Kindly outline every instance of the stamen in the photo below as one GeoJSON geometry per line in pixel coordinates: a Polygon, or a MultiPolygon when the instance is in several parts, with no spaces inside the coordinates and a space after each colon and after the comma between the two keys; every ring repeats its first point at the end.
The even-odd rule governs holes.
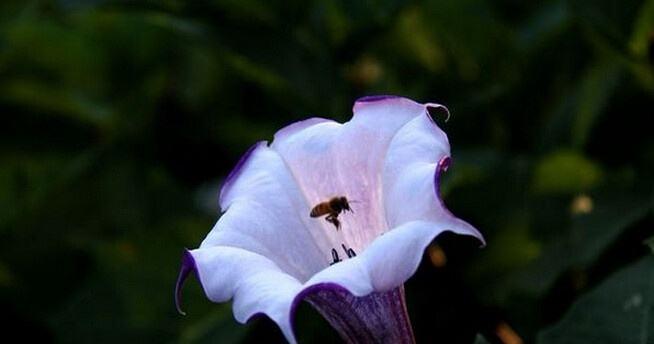
{"type": "Polygon", "coordinates": [[[342,261],[339,256],[337,252],[333,247],[331,251],[333,262],[329,264],[331,265],[335,264],[341,261],[342,261]]]}
{"type": "Polygon", "coordinates": [[[349,258],[355,257],[356,255],[355,251],[351,248],[345,248],[347,247],[343,244],[341,245],[343,249],[348,257],[349,258]]]}
{"type": "MultiPolygon", "coordinates": [[[[332,265],[342,261],[336,249],[332,247],[331,252],[333,262],[329,264],[332,265]]],[[[344,244],[340,244],[348,258],[352,258],[357,256],[355,252],[352,248],[347,248],[344,244]]]]}

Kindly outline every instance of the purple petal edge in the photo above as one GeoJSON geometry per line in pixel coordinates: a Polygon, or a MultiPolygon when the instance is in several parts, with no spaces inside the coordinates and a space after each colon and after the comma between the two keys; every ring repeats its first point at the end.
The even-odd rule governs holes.
{"type": "Polygon", "coordinates": [[[307,296],[316,291],[321,290],[325,290],[329,289],[347,291],[345,288],[335,283],[324,282],[326,283],[319,283],[311,286],[303,290],[298,294],[295,297],[291,305],[290,314],[290,319],[294,322],[296,312],[299,305],[307,296]]]}
{"type": "Polygon", "coordinates": [[[259,141],[250,147],[241,157],[235,166],[228,175],[225,180],[221,189],[219,196],[219,203],[222,207],[224,196],[238,176],[242,170],[249,158],[256,149],[262,145],[267,145],[267,141],[259,141]]]}
{"type": "Polygon", "coordinates": [[[358,297],[353,295],[345,288],[335,283],[326,282],[313,285],[303,290],[295,297],[291,306],[290,315],[293,329],[295,316],[299,303],[306,299],[337,331],[344,341],[348,343],[415,343],[414,337],[405,303],[403,286],[384,292],[374,292],[365,296],[358,297]]]}
{"type": "Polygon", "coordinates": [[[392,95],[374,95],[370,96],[365,96],[357,99],[355,102],[356,103],[374,102],[379,101],[390,99],[400,98],[404,98],[403,97],[392,95]]]}
{"type": "Polygon", "coordinates": [[[197,266],[195,260],[189,250],[185,250],[182,256],[182,261],[180,271],[176,282],[175,291],[175,304],[177,312],[182,315],[187,315],[181,308],[181,299],[182,289],[186,280],[191,272],[197,273],[197,266]]]}
{"type": "Polygon", "coordinates": [[[372,96],[368,96],[357,99],[354,104],[352,110],[356,117],[356,113],[361,110],[365,107],[372,106],[395,106],[410,107],[415,107],[415,110],[418,111],[427,107],[438,107],[441,105],[432,103],[422,104],[414,101],[414,100],[404,97],[392,95],[376,95],[372,96]]]}

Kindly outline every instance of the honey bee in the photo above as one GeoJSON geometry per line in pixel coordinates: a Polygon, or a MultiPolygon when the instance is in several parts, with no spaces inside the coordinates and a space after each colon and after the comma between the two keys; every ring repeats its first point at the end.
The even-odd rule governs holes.
{"type": "Polygon", "coordinates": [[[343,196],[339,197],[334,197],[327,201],[320,203],[313,207],[309,215],[314,218],[322,216],[327,214],[326,221],[330,222],[335,226],[337,230],[340,229],[340,222],[337,217],[341,212],[345,211],[349,211],[353,212],[346,197],[343,196]]]}

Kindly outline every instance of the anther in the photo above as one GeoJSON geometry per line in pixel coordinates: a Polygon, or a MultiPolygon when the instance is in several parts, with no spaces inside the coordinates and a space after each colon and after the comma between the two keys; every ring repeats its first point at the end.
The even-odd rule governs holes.
{"type": "Polygon", "coordinates": [[[341,245],[344,251],[348,257],[349,258],[355,257],[356,255],[355,251],[351,248],[345,248],[347,247],[343,244],[341,245]]]}
{"type": "Polygon", "coordinates": [[[329,264],[331,265],[335,264],[341,261],[342,261],[339,256],[337,252],[333,247],[331,251],[333,262],[329,264]]]}

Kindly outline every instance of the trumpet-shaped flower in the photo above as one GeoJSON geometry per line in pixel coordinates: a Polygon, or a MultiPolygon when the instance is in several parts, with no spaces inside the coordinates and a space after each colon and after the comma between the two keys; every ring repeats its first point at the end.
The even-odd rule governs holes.
{"type": "Polygon", "coordinates": [[[354,105],[352,119],[344,124],[321,118],[312,118],[289,125],[275,133],[272,143],[259,142],[247,152],[227,178],[220,194],[220,205],[224,213],[198,248],[185,252],[176,290],[178,310],[181,287],[190,272],[195,272],[209,300],[223,302],[233,299],[233,314],[242,324],[254,315],[264,314],[277,323],[287,340],[294,344],[293,318],[298,304],[306,300],[349,342],[414,342],[404,300],[403,284],[416,270],[426,247],[437,236],[445,231],[477,237],[483,244],[483,236],[468,223],[454,216],[444,205],[439,196],[439,178],[450,164],[450,146],[446,135],[433,121],[428,110],[432,108],[448,110],[437,104],[421,104],[405,98],[389,96],[359,98],[354,105]],[[324,203],[321,208],[330,221],[311,212],[313,208],[335,197],[344,197],[352,211],[341,211],[324,203]]]}

